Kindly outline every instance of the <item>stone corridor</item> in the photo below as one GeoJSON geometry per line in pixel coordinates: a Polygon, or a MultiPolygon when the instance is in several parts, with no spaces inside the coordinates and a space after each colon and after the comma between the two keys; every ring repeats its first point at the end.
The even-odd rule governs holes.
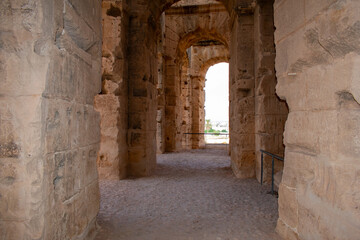
{"type": "Polygon", "coordinates": [[[269,190],[269,186],[262,186],[254,179],[236,179],[230,168],[230,159],[222,149],[203,149],[186,152],[158,155],[158,165],[154,176],[137,179],[129,179],[120,181],[112,180],[100,180],[101,206],[97,221],[101,228],[96,238],[97,240],[144,239],[149,240],[153,239],[162,240],[189,239],[224,240],[279,239],[274,231],[278,217],[277,208],[277,198],[265,193],[269,190]]]}

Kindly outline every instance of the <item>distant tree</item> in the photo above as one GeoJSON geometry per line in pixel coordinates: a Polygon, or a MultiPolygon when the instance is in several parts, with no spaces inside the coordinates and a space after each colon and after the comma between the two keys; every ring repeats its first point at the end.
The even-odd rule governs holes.
{"type": "Polygon", "coordinates": [[[227,130],[226,129],[222,129],[221,132],[226,133],[227,133],[227,130]]]}
{"type": "Polygon", "coordinates": [[[205,131],[208,132],[209,132],[210,128],[211,130],[212,128],[211,120],[209,119],[207,119],[206,122],[205,127],[205,131]]]}

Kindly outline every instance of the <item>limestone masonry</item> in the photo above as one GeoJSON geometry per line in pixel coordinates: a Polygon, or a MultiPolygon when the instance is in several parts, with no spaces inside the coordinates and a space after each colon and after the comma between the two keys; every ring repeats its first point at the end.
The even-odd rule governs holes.
{"type": "MultiPolygon", "coordinates": [[[[187,151],[206,147],[203,135],[189,135],[184,133],[203,133],[205,124],[205,76],[208,69],[216,63],[228,62],[230,70],[229,85],[230,158],[232,171],[237,178],[255,178],[260,181],[261,149],[285,157],[285,162],[275,161],[275,173],[282,177],[279,187],[277,233],[285,239],[333,239],[356,240],[360,235],[360,1],[356,0],[76,0],[0,0],[0,239],[13,240],[31,239],[68,240],[94,239],[97,229],[96,221],[100,203],[99,178],[116,181],[127,178],[147,177],[152,175],[156,167],[156,155],[171,152],[187,151]]],[[[271,179],[271,158],[264,157],[264,182],[269,183],[271,179]]]]}

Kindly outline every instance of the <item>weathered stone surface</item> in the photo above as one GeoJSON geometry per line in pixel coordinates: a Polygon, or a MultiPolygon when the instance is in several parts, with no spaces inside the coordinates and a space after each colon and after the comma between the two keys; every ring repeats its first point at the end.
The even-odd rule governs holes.
{"type": "Polygon", "coordinates": [[[230,51],[235,57],[230,57],[229,71],[230,77],[230,92],[229,96],[230,104],[230,148],[232,164],[232,168],[237,177],[244,178],[255,177],[255,111],[254,88],[255,84],[254,77],[254,21],[253,17],[246,15],[236,16],[232,28],[230,46],[230,51]],[[246,143],[241,141],[241,139],[246,139],[246,143]]]}
{"type": "MultiPolygon", "coordinates": [[[[137,0],[129,1],[101,0],[79,1],[70,0],[48,1],[5,0],[0,2],[0,195],[0,239],[91,239],[94,234],[96,216],[99,203],[96,162],[101,177],[116,178],[151,175],[156,163],[156,142],[161,143],[158,152],[203,147],[202,138],[182,135],[186,132],[202,132],[204,121],[204,75],[208,67],[220,61],[230,60],[230,119],[232,168],[238,177],[259,177],[260,149],[270,150],[280,155],[285,151],[285,165],[279,191],[279,218],[277,230],[285,239],[357,239],[359,235],[359,158],[360,60],[360,2],[353,0],[276,0],[272,7],[272,1],[259,0],[217,1],[137,0]],[[275,96],[274,86],[277,82],[276,92],[287,104],[289,108],[275,96]],[[94,110],[94,96],[100,93],[95,100],[98,113],[94,110]],[[276,45],[275,74],[274,65],[275,52],[274,41],[276,45]],[[276,31],[274,37],[273,12],[276,31]],[[284,140],[282,135],[286,118],[284,140]]],[[[265,176],[269,179],[270,166],[268,156],[265,160],[265,176]]],[[[282,165],[277,162],[275,171],[281,171],[282,165]]]]}
{"type": "MultiPolygon", "coordinates": [[[[128,25],[127,4],[123,1],[102,1],[102,8],[103,43],[102,48],[102,85],[101,94],[96,96],[95,101],[95,109],[100,113],[101,121],[100,125],[101,131],[101,138],[100,149],[97,160],[98,170],[100,178],[109,179],[124,179],[127,175],[128,150],[127,146],[128,114],[128,92],[126,55],[126,42],[128,25]]],[[[140,106],[133,100],[131,107],[135,105],[140,106]]]]}
{"type": "Polygon", "coordinates": [[[201,133],[204,131],[205,117],[204,105],[205,97],[204,89],[206,72],[211,65],[224,61],[228,61],[229,29],[229,16],[224,7],[218,4],[214,7],[213,2],[209,5],[192,8],[192,14],[189,13],[186,7],[182,7],[182,4],[188,5],[185,3],[181,2],[173,8],[168,9],[165,13],[165,26],[164,53],[167,58],[165,61],[165,77],[164,81],[165,87],[165,123],[163,126],[165,134],[165,151],[177,151],[183,149],[200,148],[205,146],[203,135],[187,135],[182,133],[201,133]],[[206,45],[200,43],[204,40],[209,40],[213,42],[206,45]]]}
{"type": "MultiPolygon", "coordinates": [[[[86,239],[87,229],[95,226],[75,218],[74,200],[79,198],[85,212],[96,207],[99,197],[96,189],[89,200],[84,197],[85,188],[90,182],[97,182],[96,162],[97,146],[99,139],[99,126],[98,115],[94,112],[92,104],[94,95],[99,91],[100,81],[100,69],[98,65],[100,57],[99,41],[101,34],[100,19],[94,20],[97,24],[89,25],[84,23],[85,15],[100,16],[100,1],[92,1],[93,11],[80,16],[67,1],[3,1],[0,5],[0,20],[3,24],[0,28],[0,70],[3,81],[1,81],[0,128],[0,200],[0,239],[86,239]],[[74,226],[81,222],[82,227],[74,232],[74,226]],[[85,206],[87,200],[96,202],[85,206]],[[89,148],[80,154],[82,148],[89,148]],[[66,17],[66,26],[62,26],[66,17]]],[[[83,0],[76,3],[79,9],[88,5],[83,0]]],[[[96,214],[92,214],[93,221],[96,214]]]]}
{"type": "Polygon", "coordinates": [[[289,4],[293,1],[278,1],[275,5],[276,41],[277,49],[276,66],[278,79],[277,92],[288,104],[290,112],[286,125],[284,142],[286,147],[284,175],[279,195],[279,203],[280,215],[277,228],[279,233],[286,238],[291,232],[301,239],[356,239],[359,234],[359,223],[360,216],[356,210],[360,200],[356,196],[358,191],[354,185],[358,178],[357,172],[359,168],[358,159],[359,140],[354,133],[358,131],[358,113],[360,106],[357,101],[358,86],[353,84],[354,76],[358,75],[359,44],[357,31],[359,20],[358,12],[360,8],[359,1],[297,1],[301,6],[298,11],[304,11],[304,15],[296,18],[299,24],[289,25],[284,20],[284,14],[288,8],[290,14],[294,5],[289,4]],[[298,209],[297,221],[292,213],[296,205],[298,209]],[[286,30],[282,27],[285,23],[288,26],[286,30]]]}

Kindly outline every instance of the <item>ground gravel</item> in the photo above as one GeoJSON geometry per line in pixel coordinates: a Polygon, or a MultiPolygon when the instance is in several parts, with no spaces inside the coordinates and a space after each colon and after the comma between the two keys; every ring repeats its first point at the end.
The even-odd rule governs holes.
{"type": "Polygon", "coordinates": [[[230,160],[225,151],[217,149],[204,149],[187,152],[158,155],[158,165],[155,174],[150,177],[117,181],[104,180],[100,181],[101,205],[98,221],[100,228],[96,238],[98,240],[180,240],[260,240],[279,239],[274,231],[278,217],[277,208],[277,198],[268,194],[269,186],[262,186],[254,179],[241,180],[234,177],[230,167],[230,160]]]}

